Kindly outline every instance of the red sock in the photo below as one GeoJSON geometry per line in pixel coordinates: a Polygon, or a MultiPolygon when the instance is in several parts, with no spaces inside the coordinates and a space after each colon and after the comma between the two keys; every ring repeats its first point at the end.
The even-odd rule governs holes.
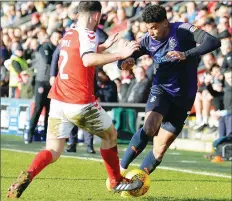
{"type": "Polygon", "coordinates": [[[121,177],[122,178],[120,173],[119,160],[118,155],[117,146],[114,147],[109,149],[100,149],[100,151],[102,158],[103,158],[106,169],[107,172],[110,180],[111,188],[112,188],[121,181],[121,177]]]}
{"type": "Polygon", "coordinates": [[[35,157],[28,169],[27,172],[30,172],[31,181],[38,173],[39,175],[39,172],[52,162],[52,154],[51,152],[47,150],[42,150],[44,151],[40,151],[35,157]]]}

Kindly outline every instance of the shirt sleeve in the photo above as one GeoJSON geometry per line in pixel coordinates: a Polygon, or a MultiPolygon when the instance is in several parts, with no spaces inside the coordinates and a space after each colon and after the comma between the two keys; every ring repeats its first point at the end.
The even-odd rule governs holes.
{"type": "Polygon", "coordinates": [[[206,32],[189,23],[184,23],[180,25],[178,29],[181,30],[181,29],[185,31],[186,32],[187,30],[187,35],[189,35],[185,38],[190,42],[195,42],[199,44],[201,44],[200,45],[184,52],[186,58],[190,56],[198,56],[203,55],[212,51],[213,51],[221,46],[220,40],[219,40],[213,36],[206,32]]]}
{"type": "Polygon", "coordinates": [[[57,46],[57,47],[53,54],[52,59],[51,65],[50,76],[57,76],[58,70],[58,63],[60,51],[60,46],[57,46]]]}
{"type": "Polygon", "coordinates": [[[91,31],[83,29],[84,30],[80,29],[79,30],[79,35],[80,49],[80,53],[81,59],[84,55],[85,54],[89,53],[93,52],[91,53],[95,53],[97,52],[98,42],[98,38],[97,34],[93,31],[91,31]]]}

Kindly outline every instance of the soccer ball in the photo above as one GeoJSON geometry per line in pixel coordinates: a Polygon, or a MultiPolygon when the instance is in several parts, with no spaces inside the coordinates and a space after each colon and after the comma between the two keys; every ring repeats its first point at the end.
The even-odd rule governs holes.
{"type": "Polygon", "coordinates": [[[110,181],[109,178],[107,178],[106,183],[106,187],[108,191],[111,191],[110,185],[110,181]]]}
{"type": "MultiPolygon", "coordinates": [[[[125,178],[131,179],[133,182],[137,178],[143,182],[143,186],[140,188],[135,190],[129,191],[123,191],[121,194],[122,197],[138,197],[143,195],[149,190],[150,186],[150,181],[151,183],[150,177],[147,173],[139,169],[133,169],[125,174],[125,178]]],[[[109,178],[107,178],[106,183],[106,187],[108,191],[111,191],[109,178]]]]}
{"type": "Polygon", "coordinates": [[[134,169],[130,171],[124,176],[127,178],[132,180],[133,181],[137,179],[135,178],[137,178],[143,182],[143,186],[140,188],[135,190],[124,192],[121,193],[125,195],[123,197],[129,197],[129,195],[134,197],[138,197],[143,195],[149,190],[150,186],[150,181],[151,183],[150,177],[147,173],[142,170],[138,169],[134,169]],[[127,193],[127,196],[126,195],[127,193]]]}

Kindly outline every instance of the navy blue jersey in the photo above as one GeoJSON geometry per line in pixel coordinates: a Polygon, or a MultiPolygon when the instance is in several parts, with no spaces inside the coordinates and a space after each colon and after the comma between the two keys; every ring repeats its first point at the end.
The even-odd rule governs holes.
{"type": "Polygon", "coordinates": [[[144,53],[149,54],[153,58],[155,65],[155,74],[153,78],[153,85],[158,85],[169,93],[174,96],[178,96],[182,95],[190,97],[195,95],[197,88],[197,69],[199,58],[198,56],[192,57],[182,61],[177,60],[173,61],[165,55],[171,51],[178,51],[183,52],[189,49],[196,47],[196,42],[190,39],[192,37],[186,37],[186,31],[190,32],[190,28],[189,24],[185,24],[180,22],[175,23],[170,23],[170,31],[167,37],[161,41],[157,41],[151,38],[148,33],[144,35],[140,43],[144,53]]]}
{"type": "MultiPolygon", "coordinates": [[[[220,43],[217,39],[205,32],[188,23],[177,22],[175,23],[170,23],[170,30],[168,36],[161,41],[158,41],[151,38],[147,32],[143,37],[140,42],[141,47],[139,51],[135,52],[133,56],[136,59],[142,55],[147,54],[151,56],[155,64],[155,73],[153,79],[153,86],[157,85],[174,97],[183,97],[190,98],[195,96],[197,89],[197,69],[200,55],[207,53],[219,47],[220,47],[220,43]],[[186,56],[186,60],[172,60],[165,55],[171,51],[177,51],[184,52],[186,56]],[[196,48],[197,43],[202,44],[196,48]]],[[[120,66],[122,61],[119,61],[118,65],[120,66]]]]}

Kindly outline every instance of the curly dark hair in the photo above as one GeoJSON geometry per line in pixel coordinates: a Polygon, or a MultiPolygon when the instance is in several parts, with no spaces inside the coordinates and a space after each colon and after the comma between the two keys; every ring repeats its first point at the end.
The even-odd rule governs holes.
{"type": "Polygon", "coordinates": [[[144,10],[142,14],[142,18],[145,23],[157,23],[161,22],[166,19],[167,19],[166,12],[165,8],[159,5],[148,5],[144,10]]]}
{"type": "Polygon", "coordinates": [[[88,13],[89,12],[101,12],[102,6],[100,2],[98,1],[81,1],[78,6],[78,13],[84,12],[88,13]]]}

